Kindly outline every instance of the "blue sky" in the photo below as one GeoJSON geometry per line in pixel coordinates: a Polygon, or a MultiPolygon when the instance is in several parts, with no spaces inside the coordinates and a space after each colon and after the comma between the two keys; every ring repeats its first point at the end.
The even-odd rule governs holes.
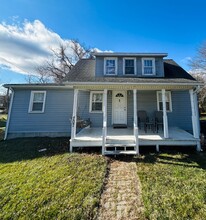
{"type": "Polygon", "coordinates": [[[102,1],[92,0],[50,0],[46,1],[38,0],[33,1],[29,0],[1,0],[0,27],[0,84],[5,83],[21,83],[25,82],[25,75],[35,63],[40,63],[45,57],[49,55],[48,49],[57,45],[57,42],[66,41],[70,39],[78,39],[86,45],[91,47],[95,47],[101,50],[111,50],[115,52],[168,52],[168,57],[173,59],[187,70],[189,70],[187,63],[190,58],[195,56],[197,48],[206,40],[206,14],[205,12],[206,4],[205,0],[176,1],[158,0],[154,1],[150,0],[145,1],[131,0],[124,1],[118,0],[106,0],[102,1]]]}

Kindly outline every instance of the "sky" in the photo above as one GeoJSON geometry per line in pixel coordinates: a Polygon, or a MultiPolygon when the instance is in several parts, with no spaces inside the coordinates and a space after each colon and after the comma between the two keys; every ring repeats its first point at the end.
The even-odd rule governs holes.
{"type": "Polygon", "coordinates": [[[60,43],[64,43],[69,44],[71,39],[77,39],[88,47],[97,48],[102,51],[109,50],[116,52],[153,52],[168,53],[168,57],[173,59],[186,70],[190,70],[188,63],[196,54],[198,48],[206,39],[206,15],[205,11],[206,5],[206,0],[175,0],[171,1],[167,0],[149,0],[145,1],[139,0],[129,0],[125,1],[119,0],[37,0],[33,1],[29,0],[0,0],[1,11],[0,16],[0,84],[11,83],[25,83],[27,74],[30,73],[35,74],[35,68],[51,56],[51,49],[57,48],[60,43]]]}

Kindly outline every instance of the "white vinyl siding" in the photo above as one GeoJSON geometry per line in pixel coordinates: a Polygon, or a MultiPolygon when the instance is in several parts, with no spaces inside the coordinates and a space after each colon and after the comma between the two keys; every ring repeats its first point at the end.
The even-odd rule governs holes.
{"type": "Polygon", "coordinates": [[[104,58],[104,75],[116,75],[117,73],[117,58],[104,58]]]}
{"type": "Polygon", "coordinates": [[[132,75],[136,74],[136,59],[134,58],[124,58],[123,61],[123,71],[124,75],[132,75]]]}
{"type": "Polygon", "coordinates": [[[146,76],[154,75],[156,74],[155,70],[156,72],[155,67],[155,59],[153,58],[142,58],[142,74],[146,76]]]}
{"type": "Polygon", "coordinates": [[[29,108],[29,113],[43,113],[45,108],[46,92],[47,91],[31,91],[30,101],[29,108]]]}
{"type": "Polygon", "coordinates": [[[90,94],[90,112],[99,113],[101,113],[103,110],[103,92],[101,91],[91,91],[90,94]]]}
{"type": "MultiPolygon", "coordinates": [[[[171,93],[170,91],[166,91],[165,94],[166,106],[166,110],[169,112],[173,111],[172,110],[172,106],[171,93]]],[[[158,111],[163,111],[163,106],[162,97],[162,93],[163,92],[159,91],[157,93],[157,107],[158,111]]]]}

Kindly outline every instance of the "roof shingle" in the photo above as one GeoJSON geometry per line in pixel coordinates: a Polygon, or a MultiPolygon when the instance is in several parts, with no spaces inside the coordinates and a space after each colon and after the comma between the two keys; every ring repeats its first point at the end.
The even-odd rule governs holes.
{"type": "Polygon", "coordinates": [[[141,77],[133,76],[135,77],[121,76],[117,76],[99,77],[95,77],[95,59],[83,59],[79,61],[71,71],[69,75],[66,80],[66,82],[102,82],[129,83],[156,83],[154,82],[161,83],[179,83],[196,82],[196,81],[193,77],[177,64],[174,60],[170,59],[164,59],[164,65],[165,77],[141,77]]]}

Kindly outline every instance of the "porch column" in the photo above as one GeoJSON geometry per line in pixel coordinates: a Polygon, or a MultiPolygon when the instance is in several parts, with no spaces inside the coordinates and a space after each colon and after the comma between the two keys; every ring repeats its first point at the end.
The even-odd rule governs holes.
{"type": "Polygon", "coordinates": [[[164,134],[164,138],[168,138],[169,137],[168,126],[168,122],[166,108],[166,100],[165,93],[165,89],[162,89],[162,96],[163,110],[163,120],[164,134]]]}
{"type": "Polygon", "coordinates": [[[103,129],[102,138],[103,136],[102,145],[102,155],[104,155],[106,141],[107,131],[107,89],[104,89],[103,98],[103,129]]]}
{"type": "MultiPolygon", "coordinates": [[[[73,140],[76,136],[76,131],[77,115],[77,105],[78,93],[78,89],[74,89],[74,93],[73,108],[73,113],[71,123],[71,139],[73,140]]],[[[72,148],[69,150],[72,151],[72,148]]]]}
{"type": "Polygon", "coordinates": [[[195,99],[196,101],[195,96],[195,95],[192,89],[190,91],[189,89],[190,97],[191,104],[192,116],[192,122],[193,132],[194,138],[199,138],[198,129],[198,122],[197,111],[196,113],[197,108],[195,106],[196,104],[195,99]]]}
{"type": "Polygon", "coordinates": [[[134,117],[133,115],[134,121],[133,123],[134,127],[134,134],[135,138],[136,150],[136,154],[139,154],[139,147],[138,132],[138,125],[137,110],[137,91],[135,88],[133,91],[133,97],[134,111],[133,109],[134,113],[134,117]]]}

